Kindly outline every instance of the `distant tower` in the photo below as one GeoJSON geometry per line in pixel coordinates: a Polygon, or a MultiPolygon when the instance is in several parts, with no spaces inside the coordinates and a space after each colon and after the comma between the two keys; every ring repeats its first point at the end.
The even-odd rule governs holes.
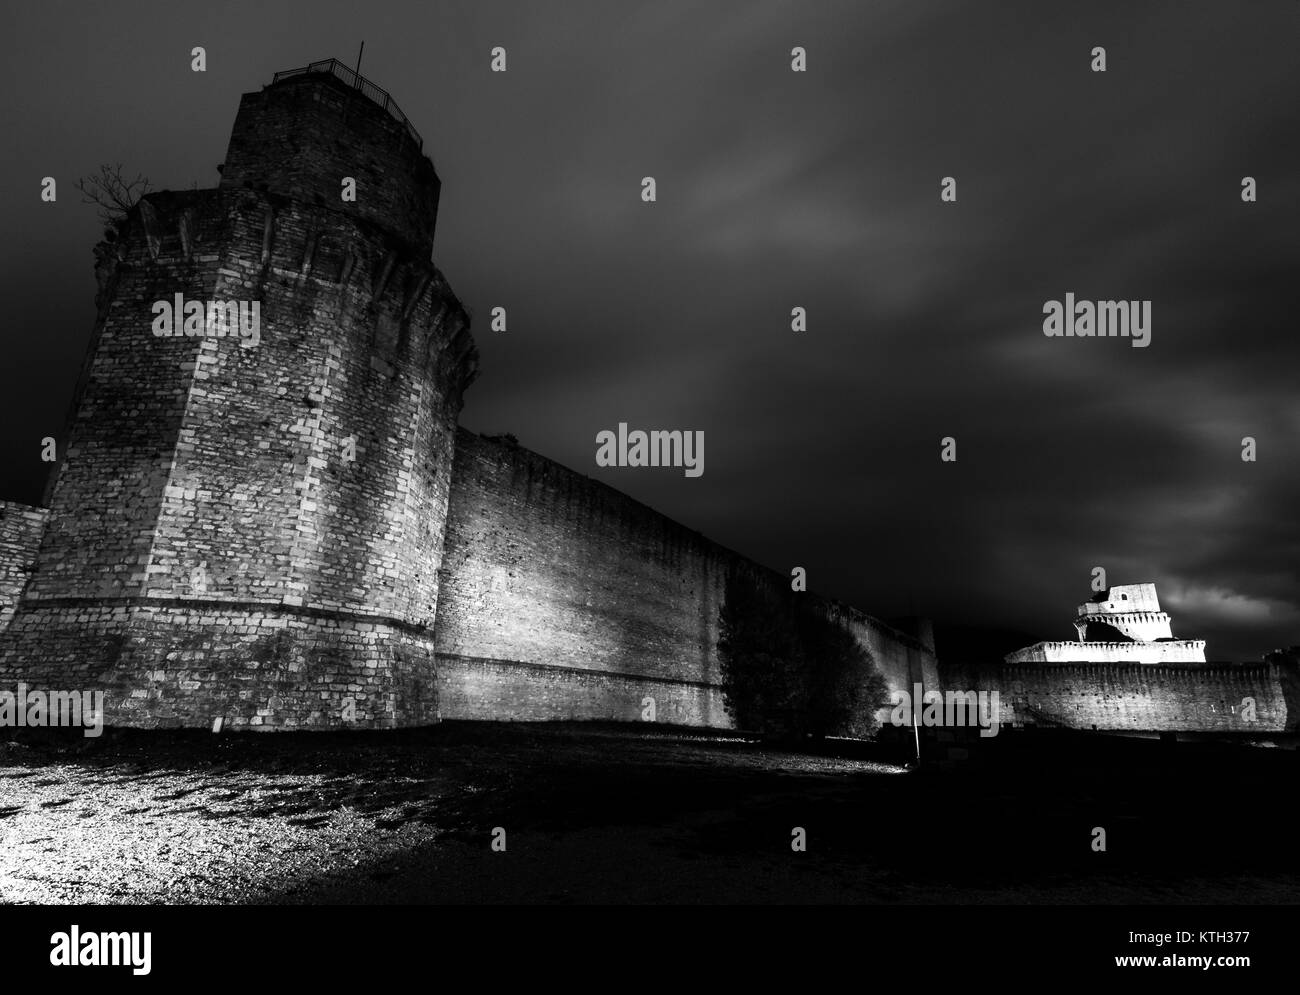
{"type": "Polygon", "coordinates": [[[1015,651],[1004,658],[1007,663],[1205,663],[1205,640],[1174,639],[1169,615],[1161,610],[1155,586],[1151,583],[1113,586],[1078,606],[1074,624],[1079,641],[1054,641],[1040,642],[1015,651]]]}
{"type": "Polygon", "coordinates": [[[1106,642],[1141,641],[1146,642],[1172,639],[1170,616],[1161,611],[1155,585],[1150,583],[1111,587],[1078,607],[1074,624],[1080,641],[1097,641],[1106,642]]]}
{"type": "Polygon", "coordinates": [[[430,259],[441,184],[418,136],[385,93],[333,60],[284,74],[241,102],[217,189],[150,194],[130,213],[114,243],[99,248],[99,312],[62,464],[49,494],[49,521],[31,581],[0,644],[0,680],[59,689],[104,689],[110,725],[208,724],[259,727],[386,727],[434,722],[437,708],[432,637],[457,418],[477,361],[466,313],[430,259]],[[156,336],[154,303],[184,301],[259,303],[259,336],[156,336]],[[356,202],[341,199],[347,176],[355,180],[356,202]]]}

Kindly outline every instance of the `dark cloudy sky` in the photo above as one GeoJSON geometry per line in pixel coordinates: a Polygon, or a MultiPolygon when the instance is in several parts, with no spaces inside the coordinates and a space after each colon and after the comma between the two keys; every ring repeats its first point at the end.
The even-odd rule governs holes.
{"type": "Polygon", "coordinates": [[[477,315],[483,374],[468,396],[463,422],[479,432],[511,431],[527,446],[614,486],[772,567],[806,566],[812,588],[884,616],[918,610],[942,621],[1022,628],[1041,638],[1064,638],[1097,564],[1117,583],[1155,580],[1178,635],[1207,637],[1211,659],[1251,659],[1276,645],[1300,643],[1300,292],[1300,3],[784,2],[268,3],[29,5],[8,15],[2,180],[6,358],[0,369],[0,497],[32,501],[41,493],[40,437],[58,432],[93,321],[95,215],[71,186],[100,163],[121,161],[165,189],[215,185],[240,94],[268,82],[275,71],[334,56],[352,61],[365,38],[363,73],[390,91],[423,135],[444,183],[435,259],[477,315]],[[1041,330],[1043,302],[1071,291],[1085,299],[1151,299],[1154,330],[1147,350],[1122,340],[1046,339],[1041,330]],[[705,431],[706,473],[595,468],[595,434],[617,424],[705,431]],[[498,303],[509,308],[510,331],[494,336],[484,317],[498,303]],[[43,175],[59,178],[58,204],[38,200],[43,175]],[[958,463],[940,464],[939,439],[957,437],[958,463]],[[807,47],[809,72],[789,72],[792,46],[807,47]],[[958,203],[940,204],[939,180],[957,178],[958,203]],[[489,73],[489,51],[507,48],[509,72],[489,73]],[[1259,203],[1241,203],[1242,176],[1257,177],[1259,203]],[[789,331],[790,308],[808,308],[809,331],[789,331]],[[642,176],[657,178],[659,203],[640,202],[642,176]],[[192,46],[208,49],[207,74],[189,71],[192,46]],[[1239,459],[1244,435],[1258,439],[1258,463],[1239,459]],[[1107,48],[1108,72],[1088,70],[1095,45],[1107,48]]]}

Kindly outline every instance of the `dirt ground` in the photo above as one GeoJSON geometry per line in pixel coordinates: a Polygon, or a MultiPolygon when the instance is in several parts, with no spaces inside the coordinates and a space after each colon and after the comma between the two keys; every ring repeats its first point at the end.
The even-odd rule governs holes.
{"type": "Polygon", "coordinates": [[[872,903],[1293,903],[1300,900],[1300,872],[1289,800],[1300,756],[1296,751],[1082,737],[1005,735],[982,744],[972,761],[947,769],[907,770],[904,758],[845,743],[816,754],[777,749],[737,737],[618,726],[449,723],[428,729],[390,733],[252,734],[108,731],[99,739],[41,737],[0,742],[0,900],[9,903],[768,903],[839,902],[872,903]],[[791,848],[795,827],[805,830],[806,851],[791,848]],[[1106,830],[1106,851],[1093,850],[1096,827],[1106,830]],[[497,829],[504,831],[504,853],[491,847],[497,829]]]}

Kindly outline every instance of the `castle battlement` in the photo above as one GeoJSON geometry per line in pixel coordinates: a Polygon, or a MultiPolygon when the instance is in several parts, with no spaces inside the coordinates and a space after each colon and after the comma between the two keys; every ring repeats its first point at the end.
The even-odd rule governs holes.
{"type": "Polygon", "coordinates": [[[1206,642],[1202,640],[1169,640],[1146,643],[1134,641],[1122,642],[1097,642],[1051,641],[1040,642],[1013,652],[1004,657],[1007,663],[1141,663],[1145,664],[1166,663],[1204,663],[1206,642]]]}

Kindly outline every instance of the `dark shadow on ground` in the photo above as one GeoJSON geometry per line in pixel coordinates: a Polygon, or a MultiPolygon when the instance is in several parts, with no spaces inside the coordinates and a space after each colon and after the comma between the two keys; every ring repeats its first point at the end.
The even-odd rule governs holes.
{"type": "Polygon", "coordinates": [[[52,740],[9,752],[1,777],[39,777],[43,764],[75,764],[90,775],[140,786],[142,808],[163,805],[204,818],[251,814],[312,827],[343,806],[368,816],[379,834],[414,822],[437,828],[433,839],[377,860],[338,867],[249,899],[260,902],[1080,902],[1294,902],[1300,899],[1300,871],[1289,799],[1300,753],[1217,743],[1171,743],[1064,732],[1013,733],[970,743],[971,761],[903,773],[876,749],[832,741],[806,753],[692,731],[594,724],[451,723],[428,729],[389,733],[264,734],[116,733],[91,746],[52,740]],[[790,848],[794,828],[806,831],[807,851],[790,848]],[[492,851],[493,829],[505,829],[506,852],[492,851]],[[1106,830],[1106,851],[1093,850],[1097,827],[1106,830]],[[205,804],[186,802],[201,787],[205,804]]]}

